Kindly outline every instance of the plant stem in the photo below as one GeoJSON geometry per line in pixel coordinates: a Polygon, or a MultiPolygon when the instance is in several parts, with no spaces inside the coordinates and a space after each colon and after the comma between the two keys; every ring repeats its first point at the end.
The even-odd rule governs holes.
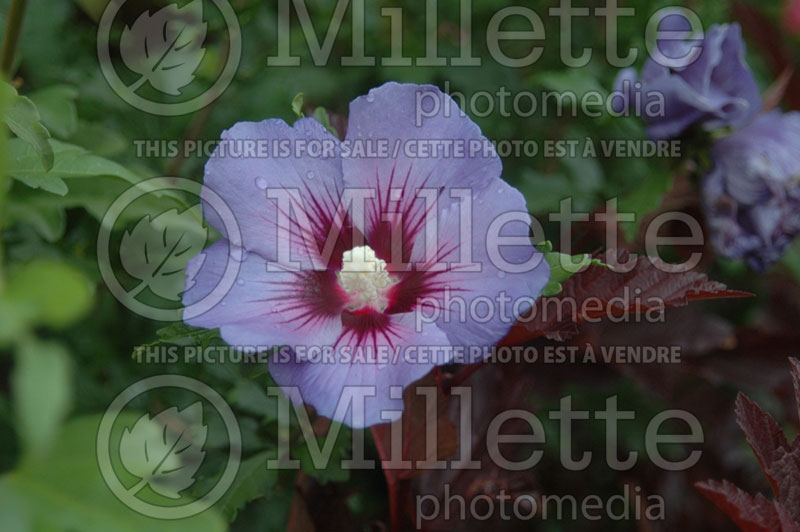
{"type": "Polygon", "coordinates": [[[8,16],[5,34],[0,55],[0,70],[9,80],[11,77],[14,60],[27,2],[27,0],[11,0],[8,16]]]}

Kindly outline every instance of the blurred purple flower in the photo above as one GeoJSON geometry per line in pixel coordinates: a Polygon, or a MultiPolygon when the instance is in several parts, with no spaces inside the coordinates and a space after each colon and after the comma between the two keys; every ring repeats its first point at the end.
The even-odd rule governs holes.
{"type": "Polygon", "coordinates": [[[794,112],[785,114],[775,111],[760,116],[751,124],[717,141],[711,150],[715,167],[703,180],[703,196],[713,243],[720,254],[726,257],[747,261],[755,270],[762,271],[778,260],[789,243],[800,231],[800,113],[794,112]]]}
{"type": "MultiPolygon", "coordinates": [[[[388,83],[351,102],[346,140],[342,144],[317,121],[303,117],[290,126],[281,120],[238,123],[222,134],[222,142],[206,165],[204,186],[218,193],[236,213],[246,250],[237,281],[219,305],[187,323],[205,328],[219,328],[223,338],[233,346],[290,346],[295,356],[303,345],[333,349],[333,359],[316,361],[273,355],[269,369],[278,386],[298,387],[304,401],[314,406],[319,414],[355,426],[366,426],[398,418],[403,405],[400,396],[389,392],[389,386],[404,387],[424,376],[436,365],[450,361],[453,346],[493,346],[506,335],[514,321],[496,307],[500,293],[513,300],[530,299],[521,309],[524,313],[549,279],[549,269],[539,252],[529,244],[500,247],[502,258],[513,264],[531,263],[527,272],[502,272],[486,238],[490,222],[515,210],[519,219],[502,225],[502,236],[527,239],[530,229],[524,197],[500,178],[501,162],[476,125],[464,115],[452,99],[434,87],[388,83]],[[332,156],[235,157],[236,144],[248,140],[290,143],[318,140],[338,147],[332,156]],[[344,414],[336,408],[346,386],[375,386],[376,396],[367,398],[365,415],[359,420],[354,406],[344,414]],[[464,156],[413,156],[421,141],[456,142],[468,148],[464,156]],[[302,203],[291,205],[303,215],[289,218],[268,193],[272,189],[296,190],[302,203]],[[344,190],[363,189],[375,194],[362,208],[343,212],[339,202],[344,190]],[[469,309],[479,300],[482,319],[489,301],[492,315],[479,321],[447,306],[446,297],[461,297],[469,309]],[[358,152],[356,148],[384,141],[401,149],[389,156],[358,152]],[[473,206],[470,213],[450,193],[469,189],[473,206]],[[406,359],[415,347],[444,348],[437,357],[418,352],[418,360],[406,359]],[[435,215],[438,243],[426,236],[428,213],[435,215]],[[398,359],[380,360],[373,356],[380,349],[400,350],[398,359]],[[439,205],[433,209],[416,190],[433,190],[439,205]],[[290,268],[280,251],[288,246],[301,269],[290,268]],[[480,263],[480,272],[462,266],[469,245],[472,263],[480,263]],[[336,238],[328,256],[321,254],[331,230],[336,238]],[[367,349],[368,359],[346,359],[346,354],[358,355],[358,349],[367,349]],[[473,226],[471,236],[460,231],[465,220],[473,226]],[[437,320],[420,319],[424,311],[427,317],[439,312],[437,320]],[[437,261],[446,266],[440,270],[433,266],[437,261]]],[[[218,284],[232,250],[224,238],[189,262],[184,304],[188,305],[204,297],[218,284]]],[[[209,223],[222,231],[212,211],[205,211],[209,223]]]]}
{"type": "MultiPolygon", "coordinates": [[[[744,45],[739,24],[710,26],[702,41],[694,39],[658,41],[658,48],[665,57],[660,64],[652,57],[647,60],[638,79],[634,68],[622,69],[615,82],[615,90],[622,92],[623,98],[614,100],[615,112],[629,112],[634,105],[647,125],[648,136],[654,139],[663,139],[676,137],[695,124],[709,130],[730,126],[738,129],[750,122],[761,109],[759,89],[751,72],[744,59],[744,45]],[[692,57],[692,48],[699,48],[695,61],[677,59],[692,57]]],[[[662,31],[689,31],[689,22],[681,15],[674,14],[665,17],[658,28],[662,31]]]]}

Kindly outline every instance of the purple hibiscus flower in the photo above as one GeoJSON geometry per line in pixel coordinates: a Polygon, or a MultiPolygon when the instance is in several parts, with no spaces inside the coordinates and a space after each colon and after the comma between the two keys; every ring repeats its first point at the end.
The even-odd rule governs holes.
{"type": "MultiPolygon", "coordinates": [[[[757,84],[744,58],[744,45],[739,24],[710,26],[702,41],[695,39],[658,41],[658,49],[664,57],[657,61],[652,57],[647,60],[638,79],[634,68],[627,68],[620,72],[615,83],[615,89],[623,94],[622,101],[615,99],[614,106],[617,112],[629,111],[634,104],[646,123],[648,136],[654,139],[664,139],[676,137],[695,124],[709,130],[727,127],[739,128],[750,122],[762,108],[757,84]]],[[[689,22],[683,15],[671,14],[663,19],[659,27],[660,31],[686,31],[690,30],[689,22]]]]}
{"type": "Polygon", "coordinates": [[[777,110],[758,117],[753,123],[717,141],[711,150],[715,167],[703,180],[703,196],[713,243],[720,254],[727,257],[746,261],[755,269],[762,271],[778,260],[789,243],[800,231],[800,113],[795,112],[783,114],[777,110]]]}
{"type": "MultiPolygon", "coordinates": [[[[440,363],[471,360],[469,348],[493,346],[507,334],[515,317],[526,311],[547,282],[550,269],[531,243],[524,197],[500,178],[502,163],[475,123],[463,115],[453,100],[434,87],[388,83],[351,102],[347,135],[342,143],[315,120],[303,117],[290,126],[280,120],[238,123],[222,134],[222,141],[206,165],[204,186],[221,196],[236,214],[246,252],[232,249],[224,237],[188,263],[184,303],[188,305],[208,295],[219,282],[231,254],[242,260],[236,283],[221,302],[205,314],[188,320],[191,325],[219,329],[223,338],[233,346],[286,346],[270,359],[270,373],[294,402],[300,400],[295,391],[321,415],[359,427],[398,419],[402,409],[401,390],[440,363]],[[363,407],[341,408],[340,401],[347,388],[370,387],[363,407]],[[280,145],[289,152],[254,155],[241,147],[254,142],[269,148],[280,145]],[[508,311],[509,302],[522,303],[508,311]]],[[[204,214],[211,225],[224,232],[214,213],[208,208],[204,214]]]]}

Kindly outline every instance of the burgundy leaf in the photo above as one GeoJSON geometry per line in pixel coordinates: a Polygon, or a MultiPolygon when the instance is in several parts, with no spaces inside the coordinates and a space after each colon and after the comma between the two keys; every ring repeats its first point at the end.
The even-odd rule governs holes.
{"type": "Polygon", "coordinates": [[[781,449],[787,452],[791,450],[783,432],[770,414],[763,412],[759,406],[743,394],[739,393],[736,403],[736,410],[737,422],[746,436],[747,440],[769,480],[776,498],[780,495],[779,484],[773,471],[776,452],[781,449]]]}
{"type": "MultiPolygon", "coordinates": [[[[800,360],[793,357],[789,357],[789,360],[792,367],[791,369],[791,373],[798,412],[798,418],[800,421],[800,360]]],[[[798,441],[796,439],[795,443],[798,441]]]]}
{"type": "MultiPolygon", "coordinates": [[[[393,423],[395,429],[402,428],[402,459],[411,461],[412,469],[387,470],[396,481],[411,478],[430,471],[430,469],[417,469],[417,462],[428,463],[444,459],[453,455],[459,450],[457,426],[447,418],[451,398],[443,393],[442,386],[438,386],[434,376],[430,374],[404,390],[404,411],[402,417],[393,423]],[[415,392],[419,386],[436,388],[436,400],[415,392]],[[434,448],[428,448],[426,440],[426,432],[435,426],[437,440],[434,448]]],[[[381,458],[388,460],[391,447],[391,428],[389,424],[378,425],[373,433],[378,441],[376,441],[381,458]]]]}
{"type": "Polygon", "coordinates": [[[800,450],[789,444],[784,434],[772,416],[762,411],[759,406],[748,399],[745,395],[740,393],[737,399],[736,413],[738,422],[745,434],[749,443],[757,457],[762,468],[769,480],[776,498],[789,512],[796,520],[800,520],[800,450]]]}
{"type": "MultiPolygon", "coordinates": [[[[590,267],[574,275],[564,283],[562,293],[550,298],[540,298],[535,307],[533,319],[521,322],[507,338],[506,343],[517,343],[541,336],[561,341],[576,333],[578,324],[591,320],[596,321],[606,317],[617,317],[632,313],[641,313],[662,308],[682,306],[693,300],[745,297],[752,296],[748,293],[728,289],[724,284],[709,280],[705,274],[691,271],[683,272],[657,259],[639,256],[633,268],[626,272],[619,272],[605,267],[590,267]]],[[[623,264],[628,260],[629,252],[625,250],[608,250],[602,261],[611,264],[623,264]]]]}
{"type": "Polygon", "coordinates": [[[775,502],[776,511],[780,520],[781,530],[783,532],[800,532],[800,526],[790,513],[784,506],[777,502],[775,502]]]}
{"type": "Polygon", "coordinates": [[[783,528],[775,503],[767,499],[760,494],[753,497],[725,479],[721,482],[712,480],[696,483],[695,487],[732,519],[743,532],[788,532],[792,529],[783,528]]]}
{"type": "MultiPolygon", "coordinates": [[[[737,420],[772,487],[776,500],[771,503],[759,495],[754,498],[729,482],[708,481],[695,484],[698,489],[731,517],[743,531],[763,531],[800,532],[800,439],[796,439],[791,445],[774,418],[743,394],[739,393],[736,403],[736,414],[737,420]]],[[[790,357],[797,404],[800,409],[800,361],[790,357]]]]}

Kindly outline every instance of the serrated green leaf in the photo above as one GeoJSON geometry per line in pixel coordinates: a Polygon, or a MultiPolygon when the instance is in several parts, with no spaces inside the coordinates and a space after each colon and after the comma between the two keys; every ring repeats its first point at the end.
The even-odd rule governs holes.
{"type": "Polygon", "coordinates": [[[63,138],[69,138],[77,129],[78,121],[77,108],[75,102],[79,94],[77,88],[67,85],[54,85],[29,94],[29,98],[33,101],[41,117],[41,121],[53,135],[63,138]]]}
{"type": "Polygon", "coordinates": [[[231,522],[236,518],[238,511],[251,501],[258,498],[270,496],[277,482],[278,470],[267,468],[267,460],[275,457],[269,452],[262,452],[242,461],[235,480],[223,498],[218,502],[217,507],[227,518],[231,522]]]}
{"type": "Polygon", "coordinates": [[[31,146],[17,139],[10,139],[8,143],[9,157],[7,168],[8,174],[33,188],[42,188],[61,195],[66,194],[67,188],[63,180],[69,178],[81,178],[101,176],[111,176],[120,178],[131,184],[141,181],[137,175],[115,162],[95,155],[81,147],[56,140],[49,141],[56,156],[50,172],[44,172],[37,161],[38,156],[31,146]],[[47,184],[52,181],[57,181],[61,183],[52,190],[47,188],[47,184]]]}
{"type": "Polygon", "coordinates": [[[0,83],[0,90],[4,91],[4,96],[9,103],[4,115],[4,121],[12,132],[31,147],[35,152],[39,161],[40,170],[48,171],[54,166],[54,151],[49,143],[50,135],[49,131],[42,125],[39,113],[35,105],[29,98],[19,95],[14,87],[6,83],[0,83]]]}
{"type": "MultiPolygon", "coordinates": [[[[101,220],[112,202],[131,186],[127,180],[102,175],[96,176],[70,178],[65,180],[69,188],[69,193],[65,195],[58,195],[44,191],[25,187],[18,187],[13,190],[11,196],[15,202],[36,210],[45,210],[56,209],[62,211],[68,208],[83,208],[97,220],[101,220]]],[[[131,222],[135,222],[148,215],[159,214],[177,207],[186,208],[185,201],[178,198],[169,191],[162,193],[157,192],[146,194],[122,211],[116,221],[120,228],[131,222]]]]}

